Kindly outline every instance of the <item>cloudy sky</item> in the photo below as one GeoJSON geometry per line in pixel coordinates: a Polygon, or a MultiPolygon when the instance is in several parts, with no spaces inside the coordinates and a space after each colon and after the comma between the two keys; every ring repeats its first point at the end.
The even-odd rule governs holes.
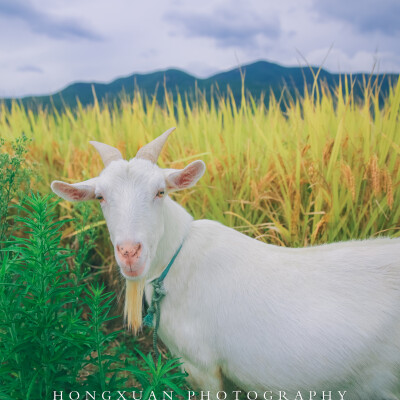
{"type": "Polygon", "coordinates": [[[333,72],[370,72],[376,62],[379,72],[400,72],[400,0],[203,0],[199,1],[177,0],[0,0],[0,97],[54,92],[75,81],[107,81],[136,72],[147,72],[174,67],[182,69],[200,78],[257,60],[263,59],[289,66],[306,64],[321,65],[333,72]]]}

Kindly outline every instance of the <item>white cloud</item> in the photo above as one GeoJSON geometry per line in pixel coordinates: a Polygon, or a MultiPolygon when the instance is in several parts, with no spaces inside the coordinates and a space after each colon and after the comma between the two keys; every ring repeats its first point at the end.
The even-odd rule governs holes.
{"type": "Polygon", "coordinates": [[[44,35],[56,39],[66,39],[77,38],[91,40],[101,40],[101,36],[84,25],[82,22],[75,18],[62,17],[58,17],[42,11],[31,3],[20,0],[1,0],[0,5],[0,14],[7,19],[22,21],[28,28],[31,32],[44,35]]]}
{"type": "Polygon", "coordinates": [[[400,14],[400,2],[397,0],[382,0],[378,1],[374,0],[350,1],[346,0],[336,0],[335,2],[327,1],[314,0],[316,10],[324,20],[335,19],[346,22],[356,30],[362,33],[375,32],[379,32],[388,35],[397,34],[400,30],[399,18],[400,14]]]}
{"type": "MultiPolygon", "coordinates": [[[[2,77],[1,97],[54,92],[74,81],[107,81],[136,72],[148,72],[170,67],[181,68],[199,77],[236,67],[238,62],[243,64],[261,59],[265,59],[285,65],[305,64],[299,52],[312,64],[321,63],[331,45],[334,45],[324,65],[332,71],[351,72],[361,71],[370,72],[375,55],[380,59],[380,71],[400,72],[400,31],[393,25],[393,6],[381,7],[373,29],[363,29],[370,16],[367,12],[353,21],[344,7],[348,2],[341,0],[336,12],[317,4],[312,0],[282,0],[278,2],[270,0],[205,0],[195,2],[153,0],[149,2],[139,2],[128,0],[23,0],[0,0],[0,73],[2,77]]],[[[385,0],[390,5],[393,0],[385,0]]]]}
{"type": "Polygon", "coordinates": [[[259,46],[259,40],[262,38],[269,40],[276,40],[281,34],[279,19],[268,15],[263,15],[256,11],[238,8],[229,9],[223,8],[216,8],[207,13],[184,12],[177,10],[168,12],[166,16],[168,20],[178,24],[182,28],[184,33],[189,37],[200,37],[213,39],[215,43],[218,47],[226,48],[237,47],[245,49],[251,49],[259,46]]]}

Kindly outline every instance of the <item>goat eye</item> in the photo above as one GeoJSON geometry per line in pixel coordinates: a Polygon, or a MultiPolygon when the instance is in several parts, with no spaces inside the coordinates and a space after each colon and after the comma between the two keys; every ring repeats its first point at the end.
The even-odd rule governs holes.
{"type": "Polygon", "coordinates": [[[165,191],[163,190],[159,190],[156,195],[156,197],[163,197],[165,193],[165,191]]]}
{"type": "Polygon", "coordinates": [[[100,201],[103,201],[104,200],[103,196],[99,195],[95,197],[97,198],[96,199],[100,201]]]}

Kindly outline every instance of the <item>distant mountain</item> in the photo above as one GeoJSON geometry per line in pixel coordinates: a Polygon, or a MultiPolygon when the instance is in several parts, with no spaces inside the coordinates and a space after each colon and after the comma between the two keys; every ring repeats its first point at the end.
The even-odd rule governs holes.
{"type": "MultiPolygon", "coordinates": [[[[151,97],[155,94],[161,103],[164,99],[164,85],[175,97],[178,92],[182,95],[187,94],[192,100],[197,88],[206,93],[207,99],[212,95],[226,94],[228,85],[236,101],[240,104],[242,84],[242,74],[244,74],[246,92],[251,93],[255,99],[259,99],[262,93],[266,94],[266,102],[271,91],[279,98],[283,88],[287,88],[286,96],[303,95],[305,83],[310,89],[314,82],[314,76],[319,70],[315,67],[285,67],[265,61],[260,61],[225,72],[217,74],[205,79],[196,78],[187,73],[176,69],[172,69],[146,74],[135,74],[114,80],[110,83],[75,83],[52,95],[24,97],[17,100],[29,108],[41,107],[50,109],[54,107],[59,110],[66,106],[73,108],[77,106],[77,98],[83,106],[94,104],[93,88],[99,101],[112,103],[120,101],[122,92],[126,96],[132,97],[135,88],[151,97]]],[[[357,97],[362,97],[362,89],[364,80],[371,79],[372,84],[376,82],[381,86],[381,93],[383,97],[388,93],[389,85],[397,82],[399,75],[391,74],[384,75],[353,74],[354,90],[357,97]]],[[[319,73],[318,83],[325,82],[331,90],[336,87],[340,79],[345,77],[350,78],[350,74],[332,74],[322,68],[319,73]]],[[[3,99],[8,107],[13,99],[3,99]]]]}

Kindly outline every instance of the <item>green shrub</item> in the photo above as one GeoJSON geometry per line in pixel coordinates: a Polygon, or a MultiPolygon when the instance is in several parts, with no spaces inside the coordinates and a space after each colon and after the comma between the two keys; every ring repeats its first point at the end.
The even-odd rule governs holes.
{"type": "Polygon", "coordinates": [[[128,355],[135,354],[135,350],[124,345],[117,345],[116,337],[122,337],[122,331],[107,332],[106,326],[109,321],[118,317],[111,314],[114,296],[106,292],[104,286],[97,283],[87,283],[90,271],[84,264],[95,239],[92,232],[85,238],[79,233],[77,238],[80,248],[75,252],[61,246],[61,231],[67,220],[55,220],[54,209],[58,203],[50,200],[50,196],[42,197],[33,194],[24,200],[23,205],[17,207],[20,215],[14,219],[23,232],[23,237],[12,236],[3,247],[0,265],[0,396],[1,400],[38,399],[53,399],[53,392],[86,391],[96,391],[139,390],[133,386],[139,382],[145,394],[170,389],[179,392],[184,383],[185,374],[177,371],[178,361],[174,359],[162,362],[160,358],[156,367],[150,356],[145,356],[139,351],[139,357],[128,355]]]}
{"type": "Polygon", "coordinates": [[[25,211],[27,215],[15,218],[24,228],[25,238],[14,237],[8,243],[5,249],[0,274],[0,355],[1,367],[0,374],[1,390],[13,399],[26,398],[36,399],[49,397],[51,391],[60,388],[64,390],[77,390],[77,386],[94,385],[103,389],[111,378],[106,378],[107,369],[112,361],[120,362],[117,357],[107,356],[107,362],[102,362],[106,358],[103,354],[118,332],[107,334],[103,333],[104,324],[110,319],[109,315],[112,299],[110,293],[104,293],[104,287],[92,286],[89,291],[82,282],[71,278],[71,270],[67,260],[73,254],[60,246],[60,229],[66,221],[55,221],[54,214],[55,202],[49,202],[49,196],[42,198],[33,195],[25,200],[25,211]],[[95,368],[92,378],[82,382],[80,372],[91,363],[95,368]],[[86,306],[89,316],[86,321],[81,315],[86,306]],[[92,379],[98,375],[98,379],[92,379]]]}
{"type": "Polygon", "coordinates": [[[26,136],[22,134],[9,144],[4,139],[0,138],[0,248],[12,223],[11,202],[18,199],[21,200],[29,189],[31,177],[33,173],[30,167],[26,166],[25,156],[27,152],[27,145],[29,141],[26,136]]]}
{"type": "Polygon", "coordinates": [[[137,351],[142,360],[135,365],[126,365],[124,368],[132,373],[143,388],[142,399],[155,398],[164,398],[163,393],[165,391],[171,390],[181,397],[187,397],[187,393],[183,390],[188,388],[185,381],[187,374],[181,372],[179,367],[183,364],[179,362],[179,359],[170,359],[162,363],[161,355],[160,354],[156,364],[150,354],[146,356],[138,350],[137,351]],[[154,396],[150,393],[154,392],[154,396]]]}

